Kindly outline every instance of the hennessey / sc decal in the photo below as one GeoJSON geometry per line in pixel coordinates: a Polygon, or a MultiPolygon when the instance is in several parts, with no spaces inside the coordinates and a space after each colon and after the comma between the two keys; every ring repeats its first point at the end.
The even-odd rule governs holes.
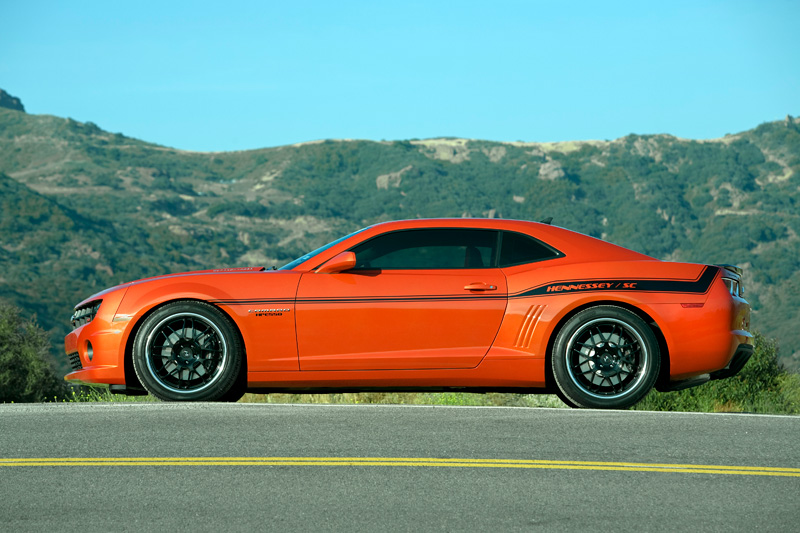
{"type": "Polygon", "coordinates": [[[615,283],[607,282],[605,283],[590,283],[572,284],[562,285],[564,284],[549,285],[545,288],[547,292],[551,292],[593,290],[622,289],[636,289],[639,282],[619,282],[615,283]]]}
{"type": "Polygon", "coordinates": [[[549,283],[509,296],[511,298],[516,298],[547,295],[565,292],[613,291],[631,291],[654,292],[702,294],[708,291],[719,270],[715,267],[706,267],[697,280],[667,280],[645,279],[607,280],[574,280],[549,283]]]}

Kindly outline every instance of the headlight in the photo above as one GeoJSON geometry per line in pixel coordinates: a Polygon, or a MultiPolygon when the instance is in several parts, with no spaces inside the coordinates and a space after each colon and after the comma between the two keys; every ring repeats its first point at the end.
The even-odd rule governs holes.
{"type": "Polygon", "coordinates": [[[71,324],[74,330],[75,329],[92,321],[96,315],[103,300],[95,300],[76,308],[71,318],[71,324]]]}

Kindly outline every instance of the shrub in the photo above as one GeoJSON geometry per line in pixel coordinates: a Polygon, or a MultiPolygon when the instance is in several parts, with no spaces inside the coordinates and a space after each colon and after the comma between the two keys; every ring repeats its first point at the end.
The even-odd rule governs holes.
{"type": "Polygon", "coordinates": [[[32,320],[27,321],[22,318],[20,310],[12,306],[0,304],[0,403],[11,402],[41,402],[65,397],[68,391],[68,386],[56,376],[47,359],[49,344],[47,334],[32,320]]]}
{"type": "Polygon", "coordinates": [[[777,342],[773,339],[768,339],[759,333],[755,333],[755,352],[743,369],[736,376],[681,391],[666,393],[652,392],[634,408],[640,410],[667,411],[735,412],[769,413],[774,414],[800,414],[800,380],[797,375],[790,373],[779,363],[777,342]]]}

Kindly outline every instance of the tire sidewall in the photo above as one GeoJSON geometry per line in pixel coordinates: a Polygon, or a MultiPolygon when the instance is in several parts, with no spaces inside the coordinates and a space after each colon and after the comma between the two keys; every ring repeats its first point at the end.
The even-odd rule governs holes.
{"type": "Polygon", "coordinates": [[[553,346],[552,359],[552,372],[560,392],[569,402],[576,406],[587,408],[624,409],[632,406],[642,399],[654,386],[660,371],[660,356],[658,342],[648,324],[637,315],[629,310],[615,306],[604,305],[589,308],[579,312],[568,320],[559,331],[553,346]],[[593,396],[574,381],[569,370],[569,352],[571,339],[585,324],[598,319],[610,319],[621,322],[637,333],[647,351],[647,360],[643,374],[637,381],[633,388],[623,395],[604,398],[593,396]]]}
{"type": "Polygon", "coordinates": [[[144,321],[135,336],[132,353],[133,366],[137,377],[146,390],[155,397],[165,401],[216,401],[226,396],[239,380],[242,366],[242,351],[241,343],[232,322],[222,311],[207,303],[195,301],[182,301],[163,305],[150,314],[144,321]],[[171,317],[183,314],[195,314],[214,325],[226,345],[226,359],[223,366],[216,374],[211,383],[201,390],[184,393],[175,391],[167,387],[154,375],[148,362],[147,347],[150,337],[156,328],[171,317]]]}

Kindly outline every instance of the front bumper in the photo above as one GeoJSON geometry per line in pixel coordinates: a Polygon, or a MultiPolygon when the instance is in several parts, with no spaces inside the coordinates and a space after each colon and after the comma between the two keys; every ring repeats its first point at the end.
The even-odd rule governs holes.
{"type": "Polygon", "coordinates": [[[122,344],[123,331],[118,324],[107,324],[102,320],[95,320],[90,323],[80,327],[68,334],[65,338],[65,351],[70,360],[73,371],[65,376],[65,380],[77,384],[125,384],[124,367],[124,360],[120,355],[125,353],[122,344]]]}
{"type": "MultiPolygon", "coordinates": [[[[73,371],[65,376],[64,380],[77,384],[125,384],[124,359],[125,338],[126,328],[130,325],[128,321],[114,320],[116,310],[127,289],[122,289],[100,293],[103,297],[99,307],[89,320],[73,321],[74,329],[64,338],[64,349],[73,371]]],[[[85,300],[76,309],[87,306],[85,300]]]]}

